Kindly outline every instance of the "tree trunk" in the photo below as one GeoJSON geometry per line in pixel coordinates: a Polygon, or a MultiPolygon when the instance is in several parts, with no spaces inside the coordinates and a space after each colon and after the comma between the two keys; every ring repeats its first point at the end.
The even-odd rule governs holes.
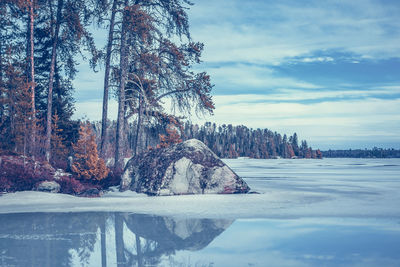
{"type": "Polygon", "coordinates": [[[0,105],[1,103],[0,110],[0,124],[1,126],[4,122],[5,118],[4,114],[5,104],[3,101],[5,93],[3,82],[3,38],[0,31],[0,105]]]}
{"type": "Polygon", "coordinates": [[[49,163],[51,155],[50,156],[51,148],[51,134],[52,112],[52,104],[53,86],[55,67],[57,48],[58,38],[61,21],[61,13],[63,5],[63,0],[59,0],[57,8],[57,14],[55,31],[53,37],[52,55],[50,69],[49,79],[48,98],[47,106],[46,141],[45,145],[46,155],[46,159],[49,163]]]}
{"type": "Polygon", "coordinates": [[[29,9],[29,17],[30,21],[29,30],[30,52],[30,71],[31,93],[31,131],[31,140],[30,151],[33,156],[35,155],[36,145],[36,120],[35,97],[35,82],[34,59],[34,0],[30,0],[29,3],[30,4],[29,9]]]}
{"type": "Polygon", "coordinates": [[[142,124],[143,120],[143,116],[142,111],[143,109],[142,104],[143,106],[142,96],[139,96],[139,104],[138,113],[137,126],[135,139],[134,148],[134,155],[136,156],[139,152],[139,144],[141,129],[142,124]]]}
{"type": "Polygon", "coordinates": [[[100,150],[102,158],[105,159],[106,146],[107,134],[107,118],[108,108],[109,86],[110,67],[112,48],[114,28],[115,22],[115,17],[117,4],[117,0],[113,1],[112,9],[109,31],[107,47],[106,56],[105,68],[104,87],[103,101],[102,120],[101,142],[100,146],[100,150]]]}
{"type": "MultiPolygon", "coordinates": [[[[10,104],[9,110],[10,124],[10,132],[11,132],[10,136],[15,140],[17,136],[16,135],[16,121],[15,119],[17,110],[16,109],[17,97],[16,99],[15,92],[17,90],[13,90],[13,88],[8,88],[8,94],[7,94],[10,99],[9,105],[10,104]]],[[[18,146],[14,145],[14,151],[17,152],[17,147],[18,146]]]]}
{"type": "MultiPolygon", "coordinates": [[[[126,34],[127,30],[127,10],[124,10],[122,25],[121,35],[120,54],[120,78],[118,94],[118,112],[117,123],[116,138],[115,161],[115,168],[121,170],[123,169],[124,165],[124,156],[123,150],[124,142],[125,138],[123,138],[124,132],[125,103],[125,88],[127,69],[127,58],[128,54],[127,47],[127,38],[126,34]]],[[[124,7],[126,7],[128,2],[129,1],[125,0],[124,7]]]]}

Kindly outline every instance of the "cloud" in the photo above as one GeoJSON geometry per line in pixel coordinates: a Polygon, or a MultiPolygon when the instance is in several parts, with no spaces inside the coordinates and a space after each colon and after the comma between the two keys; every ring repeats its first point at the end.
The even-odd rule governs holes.
{"type": "Polygon", "coordinates": [[[308,57],[304,57],[306,58],[301,59],[301,61],[306,63],[317,62],[331,62],[335,60],[331,57],[316,57],[312,58],[308,57]]]}
{"type": "Polygon", "coordinates": [[[280,88],[273,93],[261,94],[248,94],[226,95],[217,95],[213,97],[220,105],[225,106],[238,103],[272,103],[295,102],[301,103],[312,100],[316,103],[319,102],[326,102],[326,99],[335,99],[336,101],[354,99],[352,100],[357,100],[369,98],[376,98],[378,99],[386,96],[399,95],[400,99],[400,86],[384,86],[368,89],[370,90],[357,90],[353,89],[347,90],[328,90],[324,91],[318,90],[313,90],[309,91],[303,90],[284,89],[280,88]]]}
{"type": "Polygon", "coordinates": [[[208,71],[211,75],[213,82],[217,84],[216,91],[226,87],[232,89],[236,88],[241,91],[252,88],[258,88],[265,90],[275,88],[292,88],[313,89],[320,88],[321,86],[300,80],[289,77],[281,76],[274,70],[271,68],[263,66],[244,64],[231,64],[220,67],[209,67],[208,71]]]}
{"type": "Polygon", "coordinates": [[[208,62],[234,61],[261,62],[272,64],[280,64],[289,58],[301,56],[320,50],[336,50],[350,52],[365,58],[389,58],[400,53],[400,47],[396,44],[400,43],[400,24],[397,16],[400,12],[400,6],[394,3],[371,1],[316,1],[309,1],[307,5],[301,4],[297,1],[237,1],[232,1],[227,5],[226,1],[199,1],[193,6],[190,14],[193,18],[192,29],[192,36],[206,44],[205,56],[204,60],[208,62]]]}

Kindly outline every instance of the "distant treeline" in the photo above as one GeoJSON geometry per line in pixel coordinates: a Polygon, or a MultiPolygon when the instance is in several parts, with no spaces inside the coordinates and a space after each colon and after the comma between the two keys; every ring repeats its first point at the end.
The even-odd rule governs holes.
{"type": "MultiPolygon", "coordinates": [[[[230,124],[216,125],[218,124],[208,122],[203,125],[193,124],[189,122],[185,122],[179,131],[181,140],[184,141],[193,138],[200,140],[206,144],[212,151],[222,158],[229,158],[246,157],[262,159],[277,158],[320,158],[324,157],[329,158],[400,158],[400,150],[379,148],[367,149],[329,150],[325,151],[315,150],[308,146],[307,141],[299,141],[298,136],[296,133],[289,137],[268,129],[253,129],[242,125],[236,126],[230,124]]],[[[163,124],[148,124],[140,130],[140,135],[137,139],[138,152],[157,147],[160,143],[160,135],[167,135],[168,121],[163,124]]],[[[127,126],[127,135],[124,147],[126,156],[133,155],[132,151],[134,150],[137,132],[136,122],[134,121],[127,126]]],[[[108,128],[107,149],[106,158],[112,158],[114,154],[113,145],[115,138],[116,122],[110,122],[108,128]]],[[[92,123],[97,136],[97,141],[100,142],[101,123],[92,123]]]]}
{"type": "Polygon", "coordinates": [[[375,147],[372,149],[358,149],[338,150],[334,150],[322,151],[323,156],[327,158],[400,158],[400,150],[393,149],[384,149],[375,147]]]}
{"type": "Polygon", "coordinates": [[[200,140],[213,150],[219,157],[225,158],[248,157],[262,159],[282,157],[283,158],[321,158],[323,154],[318,150],[313,150],[307,143],[304,139],[300,144],[296,132],[291,136],[284,135],[267,129],[252,129],[242,125],[238,126],[226,125],[225,124],[218,126],[214,123],[209,122],[202,126],[186,123],[184,130],[185,138],[195,138],[200,140]]]}
{"type": "MultiPolygon", "coordinates": [[[[182,125],[180,132],[180,138],[184,141],[193,138],[200,140],[206,144],[212,151],[222,158],[229,158],[246,157],[262,159],[273,158],[322,158],[322,153],[318,150],[314,150],[310,147],[305,140],[299,142],[296,132],[291,136],[284,135],[267,129],[252,129],[242,125],[238,126],[226,125],[224,124],[219,126],[214,123],[208,122],[201,126],[187,122],[182,125]]],[[[166,130],[168,126],[159,124],[142,127],[140,136],[136,139],[137,127],[135,122],[131,122],[127,128],[129,128],[125,145],[126,153],[128,156],[134,149],[136,140],[139,152],[156,147],[160,142],[160,135],[167,135],[166,130]]],[[[111,122],[108,127],[107,154],[110,159],[114,153],[112,144],[115,140],[116,122],[111,122]]],[[[97,141],[100,141],[101,126],[100,123],[94,123],[94,127],[98,137],[97,141]]]]}

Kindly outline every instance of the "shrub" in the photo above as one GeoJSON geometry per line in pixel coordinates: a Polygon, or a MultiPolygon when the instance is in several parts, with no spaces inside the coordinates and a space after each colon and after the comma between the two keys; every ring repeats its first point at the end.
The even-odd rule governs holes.
{"type": "Polygon", "coordinates": [[[44,163],[37,162],[32,160],[32,159],[20,156],[5,156],[1,157],[0,172],[0,190],[8,192],[31,190],[35,189],[37,185],[41,182],[46,180],[50,181],[53,180],[54,169],[50,166],[44,163]]]}
{"type": "Polygon", "coordinates": [[[11,181],[5,177],[0,177],[0,192],[9,192],[13,185],[11,181]]]}
{"type": "Polygon", "coordinates": [[[62,177],[57,181],[60,185],[61,187],[60,192],[66,194],[73,194],[73,195],[81,193],[84,189],[85,188],[84,185],[81,184],[81,182],[71,177],[63,176],[65,177],[62,177]]]}

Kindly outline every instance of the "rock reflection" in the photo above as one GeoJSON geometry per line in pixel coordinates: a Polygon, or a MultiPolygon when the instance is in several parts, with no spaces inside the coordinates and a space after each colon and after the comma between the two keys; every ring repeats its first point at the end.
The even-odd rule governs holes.
{"type": "Polygon", "coordinates": [[[161,263],[163,256],[173,255],[177,250],[186,250],[195,251],[203,249],[216,237],[231,225],[233,221],[227,220],[195,219],[177,219],[169,217],[123,213],[27,213],[23,214],[0,214],[0,266],[69,266],[74,265],[93,266],[115,266],[153,266],[161,263]]]}

